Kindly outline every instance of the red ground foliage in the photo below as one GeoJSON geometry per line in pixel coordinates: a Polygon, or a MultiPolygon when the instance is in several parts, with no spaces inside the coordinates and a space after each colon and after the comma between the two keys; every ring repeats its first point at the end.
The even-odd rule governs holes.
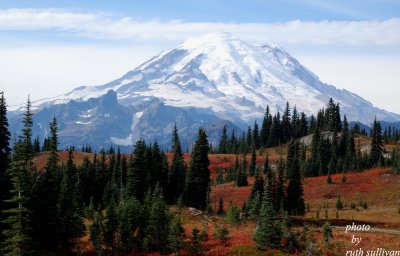
{"type": "Polygon", "coordinates": [[[388,170],[380,168],[377,168],[361,172],[346,173],[346,183],[341,183],[342,174],[335,174],[331,176],[333,183],[328,185],[326,181],[326,176],[308,178],[304,179],[303,185],[304,189],[304,197],[307,202],[307,200],[326,199],[335,198],[340,195],[343,198],[349,197],[363,193],[373,193],[383,187],[392,183],[392,179],[388,178],[384,178],[388,170]]]}

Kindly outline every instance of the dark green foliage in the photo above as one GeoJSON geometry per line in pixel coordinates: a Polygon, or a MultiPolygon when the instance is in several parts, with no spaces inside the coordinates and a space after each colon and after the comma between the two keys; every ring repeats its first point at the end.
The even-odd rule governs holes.
{"type": "Polygon", "coordinates": [[[58,201],[57,223],[58,233],[58,244],[62,244],[61,248],[68,248],[71,240],[77,238],[81,237],[84,233],[85,228],[83,222],[83,220],[80,214],[79,207],[77,203],[74,199],[75,182],[74,178],[76,174],[76,168],[73,162],[72,151],[70,150],[65,170],[64,171],[62,180],[60,185],[60,189],[58,201]]]}
{"type": "Polygon", "coordinates": [[[173,157],[171,166],[169,171],[168,182],[168,188],[167,192],[168,198],[168,203],[176,203],[178,197],[182,195],[184,191],[185,185],[186,172],[186,168],[181,148],[181,146],[176,126],[175,125],[172,140],[172,150],[174,154],[173,157]]]}
{"type": "MultiPolygon", "coordinates": [[[[7,107],[3,92],[0,92],[0,220],[4,220],[4,215],[2,211],[7,209],[8,205],[5,200],[10,198],[11,194],[12,184],[10,175],[7,171],[9,167],[10,155],[10,138],[9,125],[7,117],[7,107]]],[[[4,230],[6,227],[5,223],[0,222],[0,230],[4,230]]],[[[0,231],[0,241],[4,240],[3,234],[0,231]]]]}
{"type": "Polygon", "coordinates": [[[202,251],[201,244],[202,238],[200,234],[200,232],[197,228],[193,228],[192,231],[189,241],[189,247],[188,245],[189,254],[192,255],[200,255],[202,251]]]}
{"type": "Polygon", "coordinates": [[[324,116],[325,122],[325,129],[329,131],[335,132],[339,132],[341,129],[340,111],[339,104],[335,104],[335,103],[332,98],[330,98],[325,113],[325,118],[324,116]]]}
{"type": "Polygon", "coordinates": [[[254,147],[253,147],[251,160],[249,168],[249,176],[252,177],[255,175],[256,169],[256,159],[257,161],[256,155],[256,151],[254,147]]]}
{"type": "Polygon", "coordinates": [[[123,246],[126,250],[131,251],[136,250],[141,248],[141,241],[143,230],[145,226],[144,219],[144,210],[142,204],[136,199],[132,197],[120,201],[118,208],[119,231],[120,235],[121,242],[123,246]]]}
{"type": "Polygon", "coordinates": [[[267,146],[273,147],[271,146],[276,146],[280,145],[281,141],[282,134],[281,131],[282,130],[281,125],[280,118],[280,114],[279,112],[273,117],[269,135],[267,142],[267,146]]]}
{"type": "Polygon", "coordinates": [[[329,222],[325,222],[325,223],[322,228],[322,231],[325,244],[328,246],[330,241],[333,236],[332,235],[332,229],[329,222]]]}
{"type": "Polygon", "coordinates": [[[259,215],[262,203],[262,198],[263,193],[258,192],[257,191],[249,201],[249,212],[250,216],[254,219],[256,219],[260,216],[259,215]]]}
{"type": "Polygon", "coordinates": [[[239,208],[236,204],[230,203],[227,213],[227,219],[229,223],[237,227],[239,224],[241,220],[240,219],[240,212],[241,212],[239,208]]]}
{"type": "Polygon", "coordinates": [[[104,232],[103,219],[101,214],[97,212],[94,213],[93,223],[90,227],[90,240],[97,255],[103,255],[103,251],[102,244],[104,242],[104,238],[103,236],[104,232]]]}
{"type": "Polygon", "coordinates": [[[118,230],[118,213],[116,203],[115,205],[114,199],[111,199],[106,209],[106,214],[104,224],[104,241],[113,249],[116,245],[116,241],[118,230]]]}
{"type": "Polygon", "coordinates": [[[12,196],[11,198],[5,201],[11,207],[15,207],[2,211],[6,217],[4,223],[8,226],[1,232],[5,238],[1,244],[1,251],[6,255],[29,255],[31,251],[31,240],[29,235],[30,227],[29,211],[27,207],[28,198],[24,195],[28,194],[23,189],[24,185],[23,182],[25,170],[21,169],[19,163],[19,152],[15,151],[13,157],[10,172],[12,179],[13,190],[11,190],[12,196]]]}
{"type": "Polygon", "coordinates": [[[285,172],[285,166],[282,158],[278,162],[278,173],[276,181],[276,183],[274,191],[271,190],[272,181],[274,177],[272,172],[270,173],[271,179],[268,178],[268,175],[266,179],[271,180],[268,185],[269,187],[269,196],[271,197],[272,192],[273,192],[274,197],[273,198],[273,204],[275,211],[276,212],[281,211],[284,207],[284,203],[286,195],[285,194],[285,179],[286,181],[285,172]]]}
{"type": "Polygon", "coordinates": [[[249,201],[253,200],[258,192],[261,196],[264,192],[264,178],[260,175],[257,174],[255,178],[255,179],[250,195],[249,201]]]}
{"type": "Polygon", "coordinates": [[[132,196],[139,200],[143,200],[146,187],[146,184],[145,184],[147,176],[145,171],[146,169],[146,159],[145,157],[146,147],[145,143],[142,139],[136,142],[134,151],[129,164],[127,176],[127,181],[126,190],[127,196],[132,196]]]}
{"type": "MultiPolygon", "coordinates": [[[[32,237],[38,248],[45,250],[53,250],[56,248],[59,236],[59,230],[63,230],[58,227],[60,223],[58,219],[59,214],[57,207],[59,198],[58,197],[59,186],[58,173],[58,161],[59,157],[57,151],[58,144],[57,131],[57,122],[54,116],[53,119],[49,126],[50,126],[51,137],[49,139],[49,152],[45,172],[40,174],[33,185],[31,198],[32,198],[30,206],[31,210],[32,228],[32,237]]],[[[63,191],[63,193],[68,193],[73,191],[63,191]]]]}
{"type": "Polygon", "coordinates": [[[270,131],[272,123],[272,117],[270,113],[269,106],[267,106],[263,121],[261,128],[260,135],[261,146],[267,146],[267,142],[270,134],[270,131]]]}
{"type": "Polygon", "coordinates": [[[168,248],[177,254],[184,248],[186,247],[186,243],[184,239],[186,238],[185,230],[184,229],[180,220],[181,219],[173,219],[170,225],[169,233],[168,238],[168,248]]]}
{"type": "Polygon", "coordinates": [[[377,165],[379,161],[383,158],[383,147],[382,134],[380,122],[375,119],[372,128],[371,135],[372,139],[371,146],[370,161],[372,165],[377,165]]]}
{"type": "Polygon", "coordinates": [[[287,189],[286,208],[289,214],[294,215],[304,215],[305,211],[305,206],[303,196],[302,178],[301,178],[299,162],[299,142],[292,142],[288,145],[287,166],[286,168],[287,172],[288,184],[287,189]]]}
{"type": "Polygon", "coordinates": [[[228,152],[227,147],[228,149],[228,141],[226,125],[224,125],[221,138],[220,141],[218,149],[218,153],[223,154],[227,154],[228,152]]]}
{"type": "MultiPolygon", "coordinates": [[[[256,247],[263,250],[270,248],[279,248],[281,244],[282,231],[281,228],[281,223],[275,219],[275,213],[273,205],[272,200],[269,196],[268,193],[264,192],[264,197],[263,195],[262,203],[259,216],[257,220],[257,224],[256,231],[253,237],[256,243],[256,247]]],[[[267,182],[265,190],[268,191],[267,184],[267,182]]]]}
{"type": "Polygon", "coordinates": [[[290,140],[292,136],[291,127],[291,117],[289,104],[287,101],[286,106],[286,107],[282,116],[281,132],[282,134],[281,136],[282,142],[285,142],[290,140]]]}
{"type": "Polygon", "coordinates": [[[236,159],[235,168],[237,171],[236,179],[235,183],[237,187],[247,186],[248,184],[246,170],[247,163],[246,161],[246,157],[247,156],[243,155],[243,162],[242,160],[240,167],[238,162],[238,158],[236,155],[236,159]]]}
{"type": "Polygon", "coordinates": [[[228,229],[224,226],[216,226],[214,230],[214,237],[223,243],[227,242],[229,238],[229,236],[228,238],[229,233],[228,229]]]}
{"type": "Polygon", "coordinates": [[[184,199],[186,205],[200,209],[205,209],[207,202],[206,202],[210,181],[210,171],[208,167],[210,163],[208,158],[209,146],[206,133],[203,129],[200,129],[198,139],[195,143],[192,154],[190,162],[190,166],[187,173],[186,178],[184,193],[184,199]]]}
{"type": "Polygon", "coordinates": [[[167,211],[167,207],[162,194],[162,191],[158,185],[157,185],[152,195],[151,202],[149,209],[148,221],[147,226],[145,230],[145,236],[143,242],[145,251],[155,252],[156,251],[162,252],[166,250],[168,245],[169,225],[170,218],[167,211]]]}
{"type": "Polygon", "coordinates": [[[253,139],[252,146],[254,149],[259,149],[260,147],[260,135],[258,125],[256,121],[254,124],[254,126],[252,132],[253,132],[252,135],[253,139]]]}
{"type": "Polygon", "coordinates": [[[5,201],[8,205],[7,209],[3,211],[5,218],[4,223],[8,226],[1,232],[5,238],[2,244],[2,250],[5,255],[26,255],[30,254],[30,250],[32,245],[30,235],[31,225],[29,210],[28,205],[29,207],[31,184],[31,174],[35,171],[32,160],[33,155],[32,138],[32,126],[33,124],[30,99],[28,98],[26,109],[22,120],[23,126],[22,134],[19,139],[20,140],[14,142],[14,146],[10,170],[10,175],[12,183],[11,198],[5,201]]]}

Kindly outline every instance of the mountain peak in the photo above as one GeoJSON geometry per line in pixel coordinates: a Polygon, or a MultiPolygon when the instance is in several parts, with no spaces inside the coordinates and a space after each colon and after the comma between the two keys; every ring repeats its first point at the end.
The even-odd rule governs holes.
{"type": "Polygon", "coordinates": [[[71,99],[77,99],[83,101],[106,94],[108,90],[114,90],[117,94],[119,103],[128,106],[139,106],[151,100],[156,99],[168,106],[183,108],[194,108],[204,112],[211,113],[222,119],[231,121],[236,124],[249,124],[263,117],[266,105],[269,105],[272,112],[283,111],[287,102],[296,107],[299,112],[304,112],[308,115],[314,114],[319,109],[325,106],[330,97],[340,104],[342,112],[351,120],[369,123],[375,115],[381,120],[395,121],[400,119],[398,115],[376,108],[372,104],[358,96],[345,90],[338,90],[333,86],[322,83],[319,78],[283,49],[276,45],[270,44],[254,45],[240,39],[227,32],[218,32],[188,39],[176,48],[154,57],[117,80],[101,86],[77,88],[70,93],[57,98],[52,102],[45,105],[67,102],[71,99]]]}
{"type": "Polygon", "coordinates": [[[208,34],[198,37],[193,37],[188,39],[181,44],[177,49],[182,49],[191,50],[196,49],[205,50],[209,47],[209,50],[232,46],[233,45],[242,45],[247,43],[227,32],[217,32],[208,34]]]}

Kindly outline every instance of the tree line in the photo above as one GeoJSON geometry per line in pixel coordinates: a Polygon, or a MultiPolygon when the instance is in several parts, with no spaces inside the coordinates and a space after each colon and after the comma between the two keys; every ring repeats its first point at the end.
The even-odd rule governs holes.
{"type": "MultiPolygon", "coordinates": [[[[248,127],[247,133],[243,133],[237,137],[232,129],[229,139],[225,125],[216,151],[217,153],[242,154],[251,153],[254,159],[256,150],[259,150],[259,155],[263,153],[264,148],[278,146],[294,140],[300,140],[300,168],[303,176],[318,176],[345,172],[351,170],[361,170],[375,166],[389,166],[397,164],[396,150],[393,157],[388,157],[383,146],[383,142],[398,143],[398,130],[394,127],[388,126],[383,134],[380,122],[375,118],[369,135],[372,141],[368,149],[362,151],[360,143],[356,143],[356,135],[367,135],[365,129],[361,129],[357,122],[351,128],[345,114],[341,120],[340,107],[331,97],[326,107],[318,111],[317,117],[308,117],[303,113],[298,114],[295,106],[292,113],[288,102],[282,117],[279,112],[272,116],[268,105],[260,130],[256,121],[253,128],[248,127]],[[311,137],[309,145],[301,139],[307,135],[311,137]]],[[[254,167],[249,170],[249,176],[254,176],[254,167]]],[[[219,181],[223,180],[220,175],[219,181]]],[[[233,167],[234,171],[239,169],[233,167]]],[[[255,165],[251,162],[250,166],[255,165]]]]}
{"type": "MultiPolygon", "coordinates": [[[[89,230],[90,240],[97,254],[104,254],[107,250],[119,252],[172,252],[181,249],[184,243],[184,231],[179,219],[174,218],[168,209],[167,204],[178,204],[203,209],[209,208],[209,190],[210,176],[208,155],[209,147],[206,132],[200,128],[188,166],[185,162],[181,148],[177,127],[175,127],[172,138],[172,163],[168,163],[165,153],[160,150],[157,142],[148,145],[142,140],[137,141],[131,154],[125,155],[111,148],[107,152],[103,150],[91,157],[85,156],[81,165],[77,166],[74,159],[74,148],[69,148],[67,161],[60,160],[58,145],[58,124],[55,116],[49,124],[50,135],[45,141],[44,148],[47,152],[47,161],[43,170],[37,170],[34,160],[38,147],[38,139],[32,140],[33,115],[29,98],[28,99],[22,121],[23,127],[20,135],[13,138],[13,147],[10,146],[11,136],[8,127],[6,100],[1,92],[0,103],[0,196],[0,248],[3,255],[47,255],[54,253],[61,255],[71,255],[78,241],[87,231],[83,220],[90,220],[89,230]]],[[[89,151],[90,147],[85,145],[85,151],[89,151]]]]}

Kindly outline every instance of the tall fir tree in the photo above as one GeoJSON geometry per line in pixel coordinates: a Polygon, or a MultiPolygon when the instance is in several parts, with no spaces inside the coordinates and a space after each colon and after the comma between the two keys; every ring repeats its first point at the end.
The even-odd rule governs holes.
{"type": "Polygon", "coordinates": [[[238,157],[236,157],[236,161],[237,165],[235,164],[236,168],[237,166],[236,185],[239,187],[246,186],[248,185],[247,174],[247,167],[246,154],[244,154],[243,157],[243,162],[242,160],[240,167],[238,161],[238,157]]]}
{"type": "Polygon", "coordinates": [[[265,250],[269,248],[280,248],[282,234],[281,230],[281,226],[278,221],[275,220],[275,214],[273,205],[272,200],[267,192],[271,189],[268,186],[268,182],[265,182],[264,194],[258,219],[257,220],[257,226],[255,234],[253,235],[253,239],[255,240],[257,248],[265,250]]]}
{"type": "MultiPolygon", "coordinates": [[[[7,106],[3,91],[0,94],[0,230],[5,230],[6,226],[1,220],[4,220],[3,210],[6,210],[8,206],[4,201],[11,197],[10,190],[12,189],[12,185],[10,176],[7,170],[9,169],[10,155],[11,150],[10,147],[10,136],[9,125],[7,115],[7,106]]],[[[0,231],[0,240],[2,241],[5,239],[0,231]]]]}
{"type": "Polygon", "coordinates": [[[255,147],[253,147],[252,152],[251,160],[249,168],[249,176],[252,177],[255,175],[256,171],[256,163],[257,159],[255,147]]]}
{"type": "Polygon", "coordinates": [[[267,104],[266,110],[262,124],[260,134],[261,145],[263,146],[267,146],[267,144],[269,136],[272,123],[272,118],[269,107],[267,104]]]}
{"type": "Polygon", "coordinates": [[[227,154],[228,140],[227,134],[227,130],[226,125],[224,125],[221,137],[219,144],[218,151],[221,154],[227,154]]]}
{"type": "Polygon", "coordinates": [[[172,139],[172,145],[173,157],[169,172],[168,183],[168,188],[167,192],[168,196],[168,203],[176,203],[178,198],[183,194],[185,186],[186,172],[186,168],[181,147],[180,141],[177,128],[175,124],[172,139]]]}
{"type": "Polygon", "coordinates": [[[141,201],[143,200],[145,191],[147,187],[146,183],[146,157],[145,159],[146,145],[143,140],[137,140],[134,151],[129,166],[127,176],[127,180],[126,191],[128,196],[132,196],[141,201]]]}
{"type": "Polygon", "coordinates": [[[12,197],[5,201],[11,208],[3,211],[5,217],[4,223],[6,224],[6,228],[2,232],[4,239],[1,243],[1,250],[3,254],[8,256],[19,255],[25,256],[26,255],[31,255],[32,251],[32,242],[30,236],[30,217],[29,210],[27,207],[29,193],[25,191],[26,187],[24,180],[26,180],[26,171],[21,163],[23,160],[21,147],[14,147],[10,169],[10,173],[13,187],[11,191],[12,197]]]}
{"type": "Polygon", "coordinates": [[[149,210],[148,224],[145,230],[145,237],[143,242],[145,250],[152,252],[165,252],[167,248],[168,244],[169,224],[170,218],[167,211],[167,207],[163,197],[161,188],[157,185],[152,194],[151,203],[149,210]]]}
{"type": "Polygon", "coordinates": [[[205,209],[207,203],[206,200],[209,187],[210,179],[210,171],[208,167],[210,163],[209,161],[208,154],[210,149],[209,146],[206,133],[203,129],[199,129],[199,133],[198,138],[194,146],[190,162],[190,165],[186,177],[185,187],[184,191],[184,195],[185,205],[201,209],[205,209]]]}
{"type": "Polygon", "coordinates": [[[29,205],[31,186],[31,176],[35,170],[32,160],[33,156],[32,137],[33,115],[31,111],[31,104],[29,96],[28,98],[26,108],[22,121],[23,125],[22,134],[19,138],[19,140],[14,142],[10,172],[10,175],[12,182],[11,198],[5,201],[10,207],[2,212],[6,215],[4,223],[8,226],[2,232],[5,238],[2,244],[2,250],[5,255],[27,255],[31,254],[32,242],[30,235],[31,225],[29,205]]]}
{"type": "Polygon", "coordinates": [[[287,165],[287,172],[288,184],[287,189],[286,208],[289,214],[296,215],[304,215],[305,211],[305,206],[303,197],[303,193],[302,178],[300,173],[299,158],[299,142],[295,141],[291,141],[288,146],[287,165]]]}
{"type": "Polygon", "coordinates": [[[54,116],[52,121],[49,125],[50,132],[51,134],[49,140],[49,151],[45,171],[40,173],[36,179],[32,189],[31,204],[30,202],[32,225],[32,237],[37,247],[41,250],[53,251],[57,248],[57,244],[59,228],[59,223],[57,219],[58,214],[57,210],[59,185],[58,176],[58,161],[59,157],[57,152],[58,148],[57,122],[54,116]]]}
{"type": "Polygon", "coordinates": [[[57,206],[57,215],[58,233],[57,242],[61,248],[68,249],[71,247],[71,241],[84,235],[85,228],[83,222],[82,218],[79,211],[79,206],[74,199],[75,182],[76,172],[76,167],[73,161],[73,151],[70,149],[68,152],[68,157],[66,165],[64,169],[63,176],[60,186],[60,189],[57,206]]]}
{"type": "Polygon", "coordinates": [[[284,143],[290,140],[291,136],[292,136],[291,131],[292,130],[291,125],[291,120],[290,107],[288,102],[287,101],[286,106],[284,112],[282,116],[282,125],[281,123],[282,133],[281,135],[282,141],[280,142],[284,143]]]}
{"type": "Polygon", "coordinates": [[[377,165],[379,161],[383,158],[383,146],[382,133],[382,129],[379,121],[375,118],[372,128],[371,133],[372,140],[371,142],[371,146],[370,161],[372,165],[377,165]]]}
{"type": "Polygon", "coordinates": [[[253,145],[255,149],[259,149],[260,147],[260,134],[258,125],[256,121],[255,120],[254,126],[252,132],[254,133],[252,134],[253,140],[253,145]]]}

